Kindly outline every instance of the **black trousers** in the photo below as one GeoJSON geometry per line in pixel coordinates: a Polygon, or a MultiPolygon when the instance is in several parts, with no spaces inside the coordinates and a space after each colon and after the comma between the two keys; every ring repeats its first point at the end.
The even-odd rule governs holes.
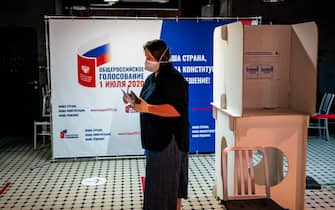
{"type": "Polygon", "coordinates": [[[177,203],[177,198],[187,198],[188,172],[188,154],[180,151],[173,137],[170,143],[163,151],[155,152],[157,151],[147,151],[146,164],[146,173],[143,210],[175,210],[177,203]]]}

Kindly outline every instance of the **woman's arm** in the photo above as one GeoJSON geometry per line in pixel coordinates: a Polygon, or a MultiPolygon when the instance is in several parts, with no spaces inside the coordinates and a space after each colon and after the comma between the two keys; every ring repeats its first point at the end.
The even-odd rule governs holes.
{"type": "Polygon", "coordinates": [[[155,105],[149,104],[141,98],[140,97],[141,103],[137,104],[132,104],[132,108],[138,112],[148,113],[164,117],[179,117],[180,115],[180,114],[172,105],[168,104],[155,105]]]}

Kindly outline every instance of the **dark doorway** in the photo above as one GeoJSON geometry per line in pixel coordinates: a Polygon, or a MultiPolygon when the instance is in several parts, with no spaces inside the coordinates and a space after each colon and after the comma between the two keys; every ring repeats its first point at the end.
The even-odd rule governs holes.
{"type": "Polygon", "coordinates": [[[33,122],[39,115],[39,97],[38,78],[37,55],[37,33],[31,28],[0,28],[1,37],[0,42],[0,72],[1,76],[0,89],[1,98],[0,107],[2,125],[0,137],[7,136],[31,136],[33,133],[33,122]]]}

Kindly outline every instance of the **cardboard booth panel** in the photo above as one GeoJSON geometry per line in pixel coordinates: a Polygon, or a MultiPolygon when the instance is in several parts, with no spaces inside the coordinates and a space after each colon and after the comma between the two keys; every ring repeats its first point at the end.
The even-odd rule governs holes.
{"type": "Polygon", "coordinates": [[[289,107],[295,110],[298,110],[306,114],[311,114],[315,113],[316,104],[317,88],[317,73],[318,41],[318,33],[316,24],[313,22],[309,22],[291,26],[293,32],[291,37],[292,41],[291,48],[291,64],[290,69],[293,69],[290,72],[290,79],[292,87],[290,91],[289,107]]]}
{"type": "MultiPolygon", "coordinates": [[[[310,114],[314,113],[316,100],[317,56],[317,28],[315,23],[311,22],[293,25],[268,25],[250,26],[242,25],[240,21],[215,28],[214,32],[213,81],[213,116],[215,120],[216,156],[216,184],[218,197],[222,198],[221,164],[220,159],[223,146],[258,146],[274,148],[284,153],[288,161],[288,172],[282,181],[271,187],[271,198],[286,208],[300,210],[304,209],[304,202],[307,132],[310,114]]],[[[282,175],[283,158],[272,152],[268,152],[272,159],[270,168],[274,179],[282,175]]],[[[228,181],[233,183],[234,168],[230,167],[228,171],[228,181]]],[[[235,188],[230,188],[228,194],[234,193],[235,188]]],[[[228,162],[233,163],[233,159],[228,157],[228,162]]]]}
{"type": "Polygon", "coordinates": [[[226,105],[221,108],[225,108],[233,115],[241,116],[242,104],[241,102],[242,98],[242,79],[243,49],[243,33],[239,33],[243,30],[243,25],[238,22],[235,24],[227,24],[225,28],[223,26],[215,28],[214,33],[214,40],[213,42],[214,46],[222,46],[219,48],[214,47],[213,58],[213,96],[214,102],[221,102],[221,98],[226,98],[226,105]]]}
{"type": "Polygon", "coordinates": [[[244,30],[243,77],[243,105],[244,109],[253,108],[270,108],[287,107],[289,87],[289,74],[290,44],[290,26],[273,26],[265,25],[257,28],[249,27],[245,27],[244,30]]]}
{"type": "MultiPolygon", "coordinates": [[[[250,111],[246,116],[240,117],[233,117],[224,112],[219,108],[214,108],[215,112],[214,114],[216,121],[216,176],[217,196],[221,199],[223,198],[221,168],[221,158],[222,147],[227,146],[261,146],[267,148],[275,148],[282,152],[287,157],[288,163],[288,171],[281,181],[275,185],[271,186],[271,198],[276,201],[285,208],[294,209],[304,209],[305,171],[307,140],[307,128],[309,117],[306,115],[295,114],[291,113],[286,115],[281,112],[271,112],[271,109],[264,112],[257,110],[250,111]]],[[[279,164],[277,156],[272,153],[268,153],[270,165],[270,181],[275,182],[279,176],[284,175],[276,172],[282,172],[283,162],[279,164]]],[[[232,163],[229,168],[228,173],[228,180],[233,183],[234,168],[232,163]]],[[[229,187],[229,193],[232,194],[236,189],[229,187]]],[[[228,162],[233,163],[234,159],[228,156],[228,162]]]]}
{"type": "Polygon", "coordinates": [[[214,66],[213,73],[214,77],[213,98],[215,103],[233,116],[242,116],[250,109],[271,109],[282,108],[302,114],[311,114],[315,112],[316,90],[317,66],[317,28],[315,23],[311,22],[293,25],[260,25],[256,26],[242,25],[240,21],[222,26],[216,28],[214,32],[214,55],[213,60],[214,66]]]}
{"type": "MultiPolygon", "coordinates": [[[[293,209],[304,209],[305,172],[307,136],[307,132],[308,116],[290,114],[292,115],[284,115],[268,114],[270,115],[243,117],[245,118],[235,118],[236,122],[236,133],[235,145],[240,146],[254,146],[261,145],[264,147],[271,147],[276,148],[283,152],[287,158],[288,162],[288,171],[283,180],[276,185],[271,187],[271,197],[286,208],[293,209]]],[[[274,165],[270,165],[270,175],[272,170],[275,170],[281,165],[278,164],[274,165]]],[[[270,162],[275,161],[276,157],[271,161],[271,154],[269,154],[270,162]]]]}

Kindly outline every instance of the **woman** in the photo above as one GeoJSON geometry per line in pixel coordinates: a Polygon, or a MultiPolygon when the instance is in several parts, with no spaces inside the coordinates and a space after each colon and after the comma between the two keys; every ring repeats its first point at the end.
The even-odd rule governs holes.
{"type": "Polygon", "coordinates": [[[177,71],[169,61],[170,57],[170,51],[166,44],[163,40],[153,40],[147,42],[144,46],[144,51],[146,59],[145,64],[145,70],[152,72],[147,78],[141,91],[140,96],[141,103],[133,104],[133,109],[140,113],[141,137],[142,147],[147,150],[146,163],[146,172],[145,187],[143,209],[148,210],[177,210],[181,208],[181,198],[187,198],[188,172],[189,131],[188,110],[188,84],[181,74],[177,71]]]}

